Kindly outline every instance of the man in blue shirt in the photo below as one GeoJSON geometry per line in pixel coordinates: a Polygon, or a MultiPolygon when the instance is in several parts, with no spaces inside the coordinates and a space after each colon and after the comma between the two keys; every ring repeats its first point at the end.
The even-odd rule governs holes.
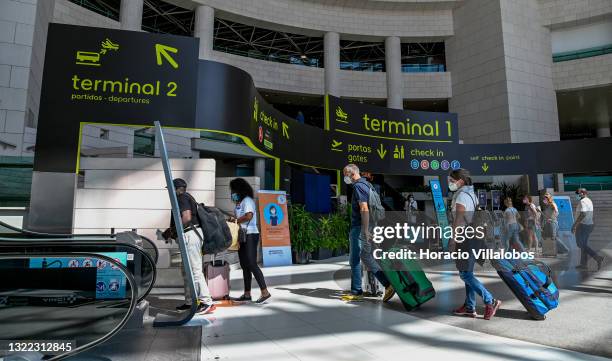
{"type": "Polygon", "coordinates": [[[394,296],[395,292],[389,281],[373,257],[371,230],[375,225],[370,223],[370,218],[368,205],[370,190],[374,191],[373,186],[362,177],[361,178],[359,168],[354,164],[349,164],[343,169],[344,181],[347,185],[353,185],[353,193],[351,203],[352,211],[349,238],[350,247],[349,252],[349,261],[351,268],[351,289],[350,294],[343,298],[346,300],[354,300],[362,297],[362,276],[361,272],[360,261],[363,261],[366,266],[375,276],[378,280],[385,288],[385,292],[383,296],[383,303],[389,300],[394,296]]]}

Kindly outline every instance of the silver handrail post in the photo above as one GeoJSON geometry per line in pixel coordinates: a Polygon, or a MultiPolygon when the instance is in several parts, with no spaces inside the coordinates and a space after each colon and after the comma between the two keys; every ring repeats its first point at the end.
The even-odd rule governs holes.
{"type": "Polygon", "coordinates": [[[165,141],[162,128],[159,121],[155,121],[156,137],[156,141],[159,147],[160,155],[164,171],[171,208],[172,217],[177,230],[177,241],[181,255],[183,268],[185,276],[185,287],[188,287],[191,300],[191,307],[189,311],[180,313],[178,317],[173,317],[169,315],[159,314],[153,323],[154,327],[183,325],[192,319],[196,312],[197,308],[197,299],[196,290],[190,263],[187,253],[185,239],[178,201],[173,184],[173,179],[165,141]]]}

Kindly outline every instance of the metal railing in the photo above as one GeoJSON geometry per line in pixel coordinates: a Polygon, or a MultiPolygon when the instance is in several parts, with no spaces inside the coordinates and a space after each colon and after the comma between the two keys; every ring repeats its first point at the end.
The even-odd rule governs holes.
{"type": "Polygon", "coordinates": [[[587,58],[612,53],[612,43],[607,45],[579,50],[553,54],[553,62],[560,62],[579,59],[587,58]]]}

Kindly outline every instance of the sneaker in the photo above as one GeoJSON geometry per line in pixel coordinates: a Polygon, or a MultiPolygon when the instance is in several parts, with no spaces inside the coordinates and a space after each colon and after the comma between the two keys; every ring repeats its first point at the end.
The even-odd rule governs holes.
{"type": "Polygon", "coordinates": [[[499,308],[501,304],[501,300],[493,300],[493,302],[494,303],[485,305],[485,309],[484,318],[485,320],[489,320],[494,316],[496,312],[499,308]]]}
{"type": "Polygon", "coordinates": [[[452,311],[454,315],[471,317],[474,318],[478,315],[477,314],[475,310],[471,310],[469,309],[464,305],[462,305],[462,306],[452,311]]]}
{"type": "Polygon", "coordinates": [[[184,304],[179,306],[178,307],[177,305],[176,310],[181,311],[188,310],[192,307],[191,306],[190,304],[184,304]]]}
{"type": "Polygon", "coordinates": [[[215,305],[211,303],[209,304],[201,303],[198,307],[198,308],[196,312],[201,315],[206,314],[208,314],[212,312],[216,309],[216,306],[215,305]]]}
{"type": "Polygon", "coordinates": [[[363,295],[362,293],[358,294],[349,293],[349,294],[344,295],[341,297],[343,301],[350,301],[348,302],[355,301],[362,301],[363,299],[363,295]]]}
{"type": "Polygon", "coordinates": [[[255,302],[255,303],[260,304],[264,303],[267,300],[271,297],[271,294],[269,293],[265,296],[260,296],[255,302]]]}
{"type": "Polygon", "coordinates": [[[385,288],[385,291],[382,300],[384,302],[388,302],[395,294],[396,293],[394,289],[390,284],[389,286],[385,288]]]}

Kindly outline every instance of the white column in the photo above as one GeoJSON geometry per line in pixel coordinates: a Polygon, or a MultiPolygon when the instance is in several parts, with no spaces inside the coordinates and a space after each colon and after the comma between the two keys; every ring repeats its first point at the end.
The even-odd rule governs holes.
{"type": "Polygon", "coordinates": [[[611,137],[610,124],[610,115],[606,97],[601,96],[598,100],[595,108],[596,118],[597,136],[598,138],[607,137],[611,137]]]}
{"type": "Polygon", "coordinates": [[[399,37],[395,36],[390,36],[385,39],[385,60],[387,84],[387,107],[397,109],[403,109],[403,94],[402,83],[401,60],[401,42],[399,37]]]}
{"type": "Polygon", "coordinates": [[[122,0],[120,7],[120,19],[121,29],[126,30],[141,31],[142,29],[143,0],[122,0]]]}
{"type": "Polygon", "coordinates": [[[339,90],[339,76],[340,54],[340,38],[338,33],[334,32],[327,32],[324,36],[324,56],[325,78],[325,93],[340,97],[339,90]]]}
{"type": "Polygon", "coordinates": [[[254,174],[255,176],[260,178],[260,189],[265,189],[265,158],[255,158],[254,163],[254,174]]]}
{"type": "Polygon", "coordinates": [[[200,39],[199,50],[199,59],[211,59],[213,47],[214,25],[214,10],[211,6],[202,5],[196,7],[195,12],[194,37],[198,37],[200,39]]]}

